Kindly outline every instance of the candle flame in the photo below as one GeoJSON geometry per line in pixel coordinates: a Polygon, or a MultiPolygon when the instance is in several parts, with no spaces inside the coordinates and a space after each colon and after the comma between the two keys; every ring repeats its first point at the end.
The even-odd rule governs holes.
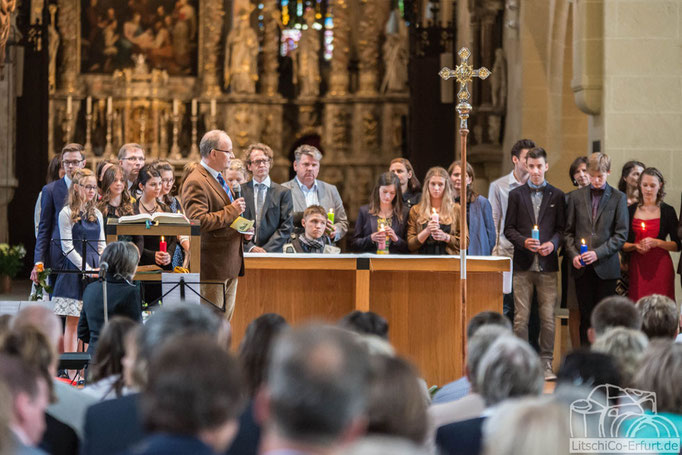
{"type": "Polygon", "coordinates": [[[161,242],[164,242],[165,241],[165,237],[163,236],[161,236],[161,242]]]}
{"type": "Polygon", "coordinates": [[[432,208],[432,213],[435,214],[437,213],[436,208],[432,208]]]}
{"type": "Polygon", "coordinates": [[[383,222],[380,226],[380,231],[385,231],[385,226],[383,222]]]}
{"type": "Polygon", "coordinates": [[[643,221],[641,224],[642,229],[644,230],[645,228],[645,224],[643,221]]]}
{"type": "Polygon", "coordinates": [[[581,239],[581,244],[584,245],[586,244],[585,239],[581,239]]]}
{"type": "Polygon", "coordinates": [[[534,230],[538,230],[538,226],[536,225],[534,225],[534,230]]]}
{"type": "Polygon", "coordinates": [[[334,212],[333,208],[330,208],[328,213],[331,214],[335,213],[334,212]]]}

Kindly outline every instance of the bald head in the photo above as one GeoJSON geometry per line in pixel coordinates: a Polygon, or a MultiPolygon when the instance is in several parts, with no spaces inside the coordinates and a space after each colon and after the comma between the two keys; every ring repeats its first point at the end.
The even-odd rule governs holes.
{"type": "Polygon", "coordinates": [[[53,348],[59,351],[61,347],[62,337],[62,327],[58,318],[51,309],[38,305],[31,305],[24,308],[16,314],[12,321],[12,328],[18,328],[32,326],[36,328],[44,334],[50,342],[53,348]]]}

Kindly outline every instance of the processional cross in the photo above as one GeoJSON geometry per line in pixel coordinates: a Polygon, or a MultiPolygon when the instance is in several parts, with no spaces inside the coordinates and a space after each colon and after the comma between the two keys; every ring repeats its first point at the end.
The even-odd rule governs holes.
{"type": "MultiPolygon", "coordinates": [[[[467,296],[466,273],[466,251],[462,246],[466,243],[467,233],[466,200],[467,196],[466,183],[467,154],[466,156],[468,128],[468,120],[472,107],[469,103],[471,96],[468,85],[475,76],[485,81],[492,72],[485,67],[474,70],[472,65],[467,62],[471,54],[469,48],[463,47],[457,52],[462,62],[453,70],[444,66],[438,74],[442,79],[447,80],[454,77],[459,85],[457,96],[458,102],[456,108],[460,121],[459,127],[460,135],[461,164],[460,209],[460,277],[461,333],[465,338],[467,321],[467,296]]],[[[464,359],[466,352],[464,337],[462,343],[462,359],[464,359]]]]}

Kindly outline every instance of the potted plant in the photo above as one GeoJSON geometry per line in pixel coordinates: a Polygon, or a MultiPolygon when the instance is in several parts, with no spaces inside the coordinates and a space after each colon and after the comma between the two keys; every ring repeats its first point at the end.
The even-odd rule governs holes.
{"type": "Polygon", "coordinates": [[[26,254],[26,250],[22,244],[11,246],[6,243],[0,243],[0,293],[6,294],[10,292],[11,288],[11,280],[16,277],[22,266],[22,260],[26,254]]]}

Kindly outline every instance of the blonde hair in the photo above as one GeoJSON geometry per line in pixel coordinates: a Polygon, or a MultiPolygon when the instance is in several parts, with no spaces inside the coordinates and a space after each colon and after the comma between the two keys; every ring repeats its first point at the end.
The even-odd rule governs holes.
{"type": "Polygon", "coordinates": [[[243,161],[239,159],[232,159],[229,166],[227,171],[234,171],[241,172],[243,176],[244,180],[248,180],[249,175],[243,161]]]}
{"type": "Polygon", "coordinates": [[[610,172],[611,164],[611,158],[607,155],[603,153],[592,153],[588,158],[588,163],[587,165],[588,171],[599,172],[610,172]]]}
{"type": "Polygon", "coordinates": [[[66,206],[71,210],[71,223],[78,223],[84,215],[86,221],[93,222],[97,220],[96,211],[97,198],[95,197],[89,201],[85,201],[82,197],[77,187],[86,179],[91,177],[95,179],[95,184],[97,181],[95,174],[89,169],[78,169],[74,174],[71,186],[68,193],[68,197],[66,206]]]}
{"type": "Polygon", "coordinates": [[[440,211],[438,212],[441,224],[452,224],[456,218],[456,209],[457,205],[454,201],[452,183],[447,172],[444,168],[438,166],[429,169],[424,180],[422,196],[420,201],[414,208],[418,215],[418,223],[426,223],[430,219],[432,211],[431,199],[429,189],[430,180],[435,177],[442,177],[445,183],[445,187],[440,211]]]}

